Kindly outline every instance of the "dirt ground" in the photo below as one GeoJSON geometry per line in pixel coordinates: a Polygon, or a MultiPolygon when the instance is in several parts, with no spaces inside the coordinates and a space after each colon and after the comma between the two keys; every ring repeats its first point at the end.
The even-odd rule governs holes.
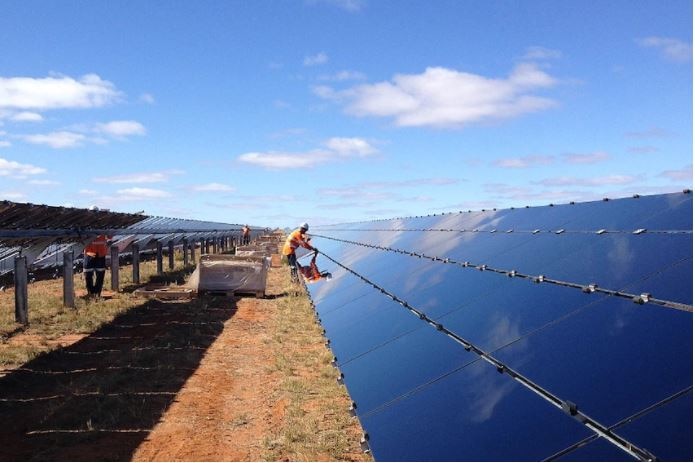
{"type": "MultiPolygon", "coordinates": [[[[360,449],[359,440],[362,431],[356,418],[348,416],[349,399],[343,390],[311,390],[305,384],[328,384],[330,351],[324,346],[319,327],[307,328],[301,338],[290,336],[281,318],[287,315],[287,281],[287,269],[272,267],[269,273],[266,298],[219,298],[181,303],[148,301],[118,317],[111,323],[88,336],[62,337],[55,342],[58,348],[0,377],[0,460],[89,461],[240,461],[285,460],[328,461],[332,460],[363,461],[372,459],[360,449]],[[323,441],[323,445],[303,444],[317,435],[323,441]],[[305,359],[303,364],[285,364],[287,358],[305,359]]],[[[11,342],[31,342],[30,336],[19,336],[11,342]]]]}
{"type": "MultiPolygon", "coordinates": [[[[225,328],[208,350],[196,372],[190,377],[158,424],[134,454],[133,459],[139,461],[260,461],[265,451],[263,439],[282,424],[284,409],[282,402],[273,402],[274,390],[280,382],[279,372],[270,372],[267,367],[273,363],[273,352],[268,347],[269,327],[275,314],[276,300],[245,298],[238,301],[235,315],[225,323],[225,328]]],[[[277,269],[272,269],[266,294],[272,297],[280,293],[277,269]]]]}

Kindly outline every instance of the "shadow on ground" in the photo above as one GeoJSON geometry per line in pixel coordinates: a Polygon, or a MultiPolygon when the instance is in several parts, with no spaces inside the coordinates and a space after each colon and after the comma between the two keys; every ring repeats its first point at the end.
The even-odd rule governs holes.
{"type": "Polygon", "coordinates": [[[224,328],[224,323],[236,312],[236,299],[208,297],[185,302],[162,302],[153,300],[132,309],[77,343],[41,356],[0,378],[0,460],[87,461],[113,460],[127,461],[161,418],[189,377],[194,373],[206,351],[224,328]]]}

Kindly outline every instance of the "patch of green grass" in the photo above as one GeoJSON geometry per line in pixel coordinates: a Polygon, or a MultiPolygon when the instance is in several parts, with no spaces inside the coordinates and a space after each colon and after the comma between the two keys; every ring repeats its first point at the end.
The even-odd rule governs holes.
{"type": "Polygon", "coordinates": [[[356,418],[348,413],[350,400],[345,388],[336,381],[338,373],[331,364],[333,355],[325,345],[321,327],[316,323],[313,310],[303,287],[292,284],[288,272],[283,280],[285,296],[277,300],[277,323],[272,334],[270,346],[275,350],[275,368],[284,374],[277,400],[284,400],[287,404],[282,424],[273,435],[266,437],[263,442],[266,451],[263,457],[269,461],[287,459],[294,461],[371,461],[371,455],[362,453],[359,447],[359,438],[362,431],[356,418]]]}

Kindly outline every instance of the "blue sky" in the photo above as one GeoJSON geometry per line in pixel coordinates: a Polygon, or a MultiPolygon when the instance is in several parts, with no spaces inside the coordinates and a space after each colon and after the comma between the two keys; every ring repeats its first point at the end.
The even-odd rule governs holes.
{"type": "Polygon", "coordinates": [[[683,0],[455,1],[298,0],[210,1],[56,1],[4,0],[0,8],[0,199],[77,207],[99,206],[113,210],[269,226],[292,226],[301,221],[318,224],[485,208],[534,205],[676,191],[692,187],[692,2],[683,0]]]}

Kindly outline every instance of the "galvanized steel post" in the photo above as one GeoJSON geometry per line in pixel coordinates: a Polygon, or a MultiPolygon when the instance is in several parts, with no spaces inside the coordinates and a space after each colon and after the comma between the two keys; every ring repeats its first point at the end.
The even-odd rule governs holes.
{"type": "Polygon", "coordinates": [[[174,243],[171,239],[168,243],[168,256],[169,270],[173,270],[174,268],[174,243]]]}
{"type": "Polygon", "coordinates": [[[28,272],[26,256],[16,256],[14,262],[14,275],[15,297],[15,321],[20,324],[27,325],[29,324],[28,319],[28,272]]]}
{"type": "Polygon", "coordinates": [[[140,284],[140,265],[139,245],[135,243],[132,246],[132,278],[133,284],[140,284]]]}
{"type": "Polygon", "coordinates": [[[63,307],[75,308],[74,276],[73,270],[74,254],[72,249],[68,251],[63,252],[63,307]]]}
{"type": "Polygon", "coordinates": [[[114,245],[110,247],[110,259],[111,281],[111,290],[115,292],[119,291],[119,254],[119,247],[114,245]]]}
{"type": "Polygon", "coordinates": [[[156,247],[156,270],[158,275],[162,275],[163,273],[163,246],[161,242],[157,240],[156,247]]]}
{"type": "Polygon", "coordinates": [[[183,254],[183,261],[184,267],[188,266],[189,263],[188,250],[189,252],[188,239],[184,238],[182,242],[183,244],[182,248],[183,254]]]}

